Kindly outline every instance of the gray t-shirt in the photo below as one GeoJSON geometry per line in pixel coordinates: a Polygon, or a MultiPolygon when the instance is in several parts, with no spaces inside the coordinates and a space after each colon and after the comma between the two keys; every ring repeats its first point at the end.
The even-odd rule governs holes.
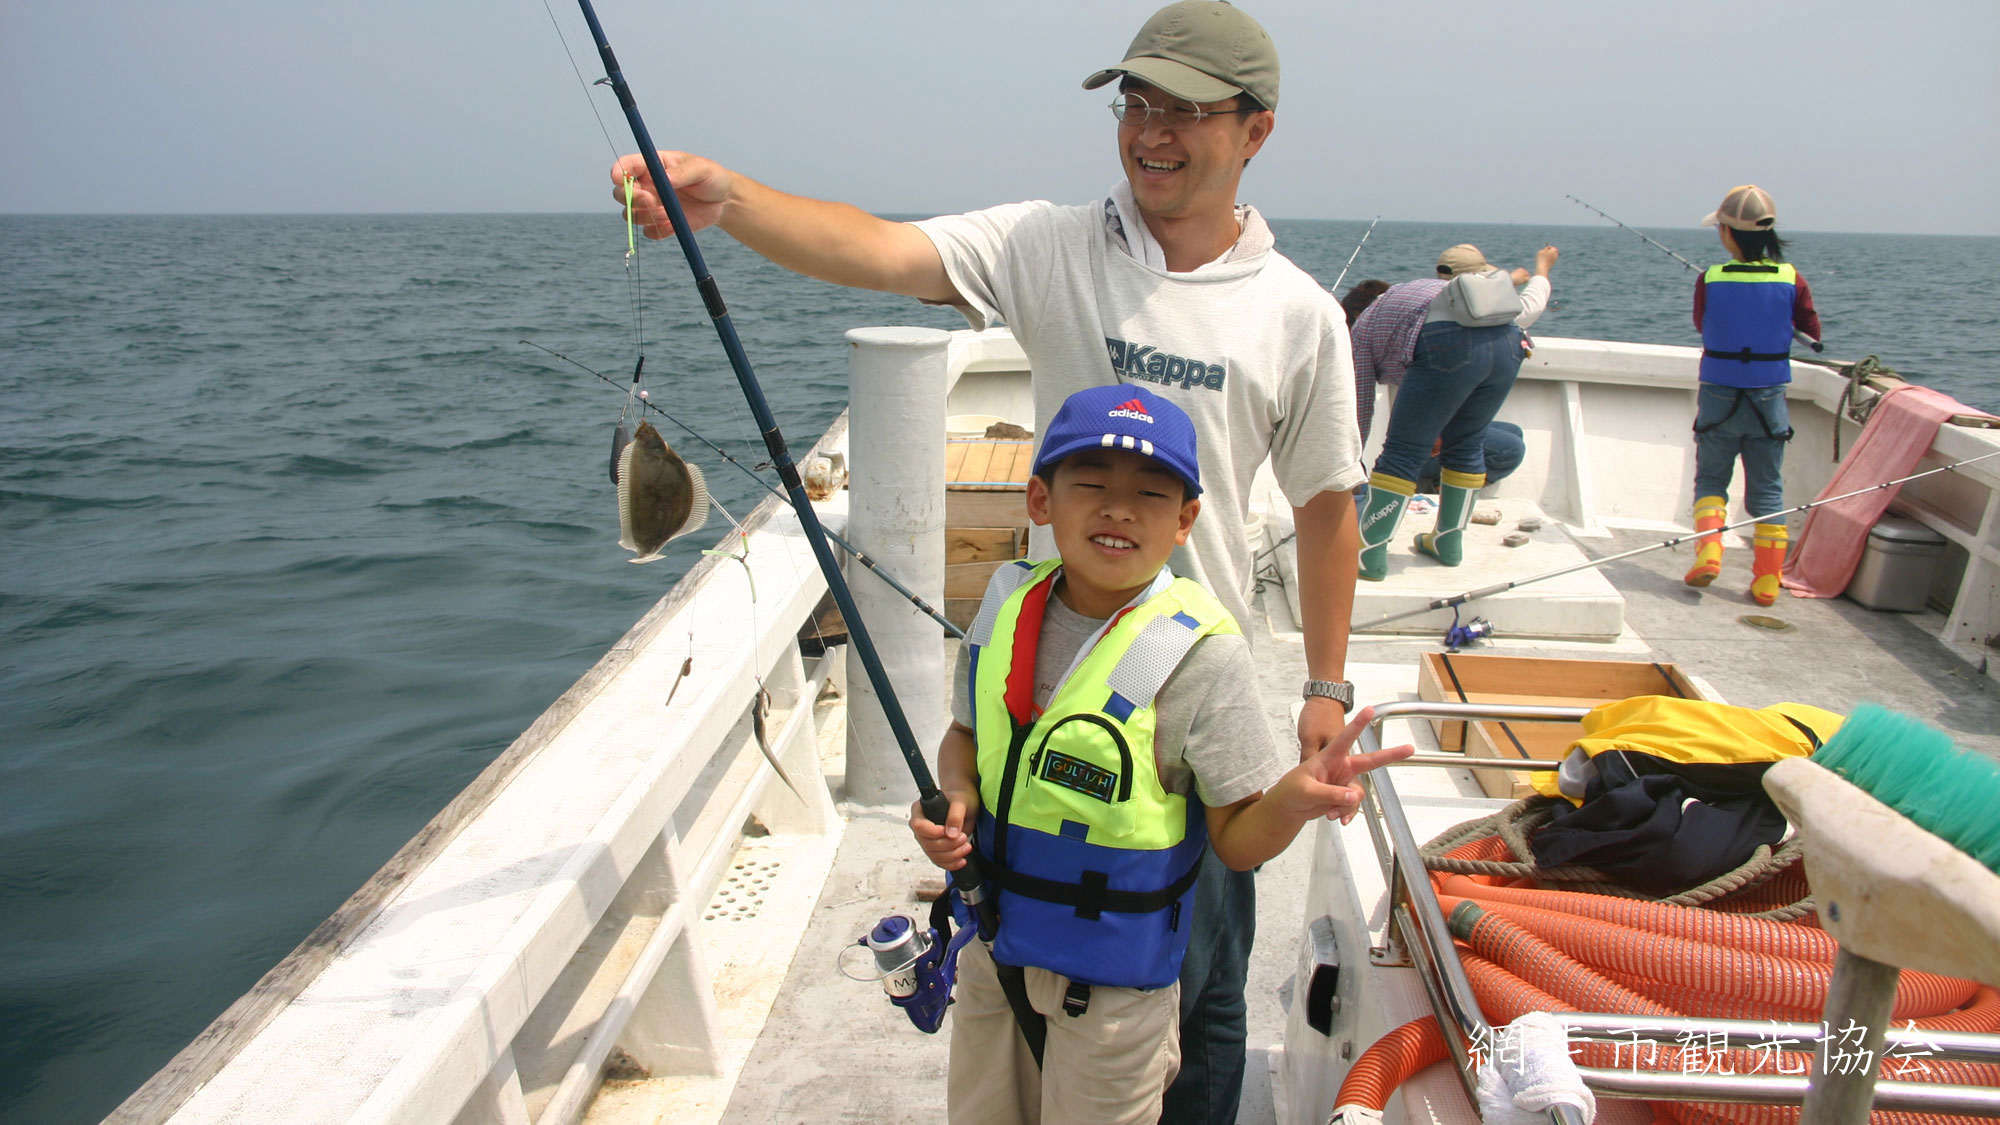
{"type": "MultiPolygon", "coordinates": [[[[974,328],[1004,318],[1031,363],[1038,435],[1068,395],[1080,389],[1120,382],[1140,384],[1181,406],[1196,423],[1204,496],[1189,544],[1175,549],[1168,565],[1208,588],[1239,622],[1251,622],[1252,555],[1242,527],[1255,470],[1267,456],[1289,503],[1299,507],[1325,491],[1350,491],[1363,481],[1353,368],[1343,310],[1325,289],[1276,250],[1268,226],[1253,208],[1239,208],[1242,231],[1235,249],[1216,262],[1179,274],[1135,260],[1125,239],[1113,232],[1104,201],[1075,207],[1036,200],[915,223],[933,241],[974,328]]],[[[1052,557],[1054,542],[1039,527],[1031,537],[1030,557],[1052,557]]]]}
{"type": "MultiPolygon", "coordinates": [[[[1292,766],[1278,744],[1258,691],[1243,691],[1242,684],[1256,684],[1258,674],[1246,639],[1239,635],[1209,635],[1196,643],[1156,697],[1155,758],[1164,789],[1176,793],[1195,792],[1208,807],[1227,806],[1271,786],[1292,766]]],[[[1105,620],[1086,617],[1065,606],[1059,597],[1049,597],[1036,657],[1035,703],[1045,707],[1082,646],[1103,626],[1105,620]]],[[[973,703],[968,693],[969,649],[961,643],[954,674],[953,719],[968,727],[974,726],[973,703]]]]}

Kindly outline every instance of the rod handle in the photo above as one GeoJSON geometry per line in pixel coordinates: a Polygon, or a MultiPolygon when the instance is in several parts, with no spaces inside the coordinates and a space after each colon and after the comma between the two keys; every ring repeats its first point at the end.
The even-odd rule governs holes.
{"type": "MultiPolygon", "coordinates": [[[[984,880],[979,871],[977,851],[967,855],[964,865],[950,873],[951,883],[965,903],[974,911],[981,940],[990,943],[997,933],[997,909],[988,895],[984,880]]],[[[949,815],[950,803],[942,791],[934,789],[920,797],[919,806],[925,818],[935,824],[944,825],[949,815]]]]}

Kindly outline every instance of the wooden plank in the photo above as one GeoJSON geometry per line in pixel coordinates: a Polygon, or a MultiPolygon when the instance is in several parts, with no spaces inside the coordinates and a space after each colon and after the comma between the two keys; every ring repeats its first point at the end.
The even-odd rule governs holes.
{"type": "Polygon", "coordinates": [[[949,490],[1023,489],[1032,466],[1033,442],[1013,439],[954,439],[947,442],[947,464],[946,485],[949,490]]]}
{"type": "Polygon", "coordinates": [[[982,600],[976,596],[972,598],[951,598],[945,599],[943,611],[947,619],[962,630],[968,629],[976,616],[982,600]]]}
{"type": "Polygon", "coordinates": [[[962,488],[970,484],[985,484],[991,480],[990,468],[995,449],[994,443],[987,441],[964,442],[965,450],[958,475],[950,478],[949,487],[962,488]]]}
{"type": "Polygon", "coordinates": [[[1010,471],[1005,479],[1017,482],[1024,488],[1032,471],[1035,449],[1032,441],[1022,441],[1017,444],[1014,450],[1014,459],[1010,471]]]}
{"type": "Polygon", "coordinates": [[[1029,522],[1026,511],[1024,493],[1017,491],[969,491],[951,490],[946,493],[946,527],[1027,527],[1029,522]]]}
{"type": "Polygon", "coordinates": [[[1006,560],[990,561],[947,565],[945,569],[944,594],[947,600],[966,598],[978,599],[983,595],[994,571],[1006,564],[1006,560]]]}
{"type": "Polygon", "coordinates": [[[946,531],[945,558],[947,565],[1012,559],[1019,557],[1020,537],[1018,529],[1011,527],[948,527],[946,531]]]}

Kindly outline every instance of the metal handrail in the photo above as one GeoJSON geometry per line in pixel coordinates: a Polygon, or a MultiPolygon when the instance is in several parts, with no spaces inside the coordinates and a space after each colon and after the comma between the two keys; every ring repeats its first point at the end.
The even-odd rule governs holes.
{"type": "MultiPolygon", "coordinates": [[[[1448,1041],[1455,1044],[1451,1056],[1469,1097],[1476,1103],[1477,1076],[1468,1047],[1493,1038],[1464,971],[1388,768],[1362,775],[1365,818],[1392,895],[1391,912],[1448,1041]],[[1400,884],[1402,902],[1394,901],[1400,884]]],[[[1808,1082],[1803,1076],[1694,1074],[1578,1068],[1587,1085],[1602,1096],[1792,1105],[1801,1104],[1808,1082]]],[[[1824,1035],[1820,1025],[1720,1019],[1640,1017],[1616,1013],[1560,1013],[1566,1026],[1591,1038],[1633,1038],[1672,1043],[1684,1035],[1716,1036],[1732,1043],[1769,1043],[1775,1035],[1817,1047],[1824,1035]]],[[[1375,705],[1372,722],[1359,738],[1362,753],[1381,749],[1381,724],[1390,719],[1440,719],[1458,721],[1580,721],[1589,708],[1413,701],[1375,705]]],[[[1874,1105],[1879,1109],[2000,1117],[2000,1090],[1944,1084],[1878,1081],[1874,1105]]],[[[2000,1062],[2000,1033],[1889,1031],[1888,1044],[1925,1048],[1927,1057],[2000,1062]]],[[[1396,765],[1463,767],[1487,760],[1426,753],[1396,765]]],[[[1551,1120],[1569,1125],[1583,1120],[1567,1106],[1550,1110],[1551,1120]]],[[[1557,763],[1509,762],[1506,768],[1553,770],[1557,763]]]]}

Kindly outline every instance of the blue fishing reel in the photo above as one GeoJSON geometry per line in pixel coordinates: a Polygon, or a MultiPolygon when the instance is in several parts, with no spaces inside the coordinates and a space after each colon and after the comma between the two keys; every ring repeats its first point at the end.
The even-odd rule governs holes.
{"type": "Polygon", "coordinates": [[[853,980],[880,980],[891,1002],[904,1009],[914,1026],[929,1035],[939,1031],[951,998],[959,952],[976,933],[969,911],[949,892],[949,910],[933,912],[934,927],[920,929],[916,918],[902,913],[888,915],[841,954],[840,971],[853,980]],[[848,957],[854,950],[866,948],[872,956],[873,972],[857,973],[851,966],[861,959],[848,957]],[[955,936],[952,931],[953,915],[959,924],[955,936]]]}
{"type": "Polygon", "coordinates": [[[1449,653],[1457,653],[1461,648],[1493,635],[1495,631],[1492,623],[1483,617],[1476,617],[1464,624],[1460,624],[1458,609],[1454,607],[1454,621],[1443,640],[1449,653]]]}

